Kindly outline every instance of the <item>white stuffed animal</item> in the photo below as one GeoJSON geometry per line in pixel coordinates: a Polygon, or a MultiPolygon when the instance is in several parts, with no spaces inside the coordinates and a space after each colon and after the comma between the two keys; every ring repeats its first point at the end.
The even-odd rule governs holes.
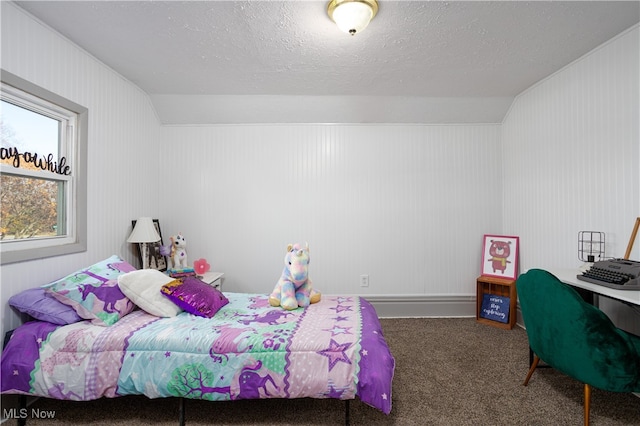
{"type": "Polygon", "coordinates": [[[186,240],[183,235],[179,233],[178,235],[170,237],[171,243],[171,249],[170,258],[173,264],[172,269],[183,269],[187,268],[187,259],[186,244],[186,240]]]}

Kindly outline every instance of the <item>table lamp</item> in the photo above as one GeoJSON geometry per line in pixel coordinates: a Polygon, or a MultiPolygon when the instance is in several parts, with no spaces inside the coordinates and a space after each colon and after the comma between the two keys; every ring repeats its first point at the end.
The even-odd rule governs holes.
{"type": "Polygon", "coordinates": [[[157,232],[151,217],[141,217],[136,222],[134,228],[127,241],[130,243],[139,243],[140,245],[141,255],[143,263],[143,269],[149,269],[149,249],[148,244],[157,242],[161,240],[161,238],[157,232]]]}

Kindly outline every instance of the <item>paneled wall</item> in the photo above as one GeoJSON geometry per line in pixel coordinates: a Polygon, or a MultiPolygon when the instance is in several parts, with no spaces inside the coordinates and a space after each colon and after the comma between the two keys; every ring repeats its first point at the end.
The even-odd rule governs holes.
{"type": "Polygon", "coordinates": [[[162,151],[172,153],[164,158],[163,170],[172,171],[160,209],[165,234],[182,231],[187,237],[189,256],[207,258],[215,269],[226,273],[226,288],[231,291],[270,292],[281,274],[286,246],[289,242],[309,242],[312,256],[311,275],[317,288],[326,293],[402,296],[467,296],[475,294],[475,279],[480,272],[482,234],[499,232],[501,228],[501,170],[499,125],[381,125],[284,125],[164,127],[162,151]],[[359,276],[369,275],[370,287],[360,287],[359,276]]]}
{"type": "MultiPolygon", "coordinates": [[[[268,293],[280,275],[287,242],[309,241],[312,255],[311,273],[317,288],[325,293],[360,294],[379,300],[389,299],[414,307],[413,315],[445,315],[455,313],[459,305],[473,306],[475,277],[479,274],[482,234],[497,233],[520,236],[522,267],[577,267],[577,232],[583,229],[607,232],[607,253],[615,257],[623,254],[634,219],[640,214],[638,44],[637,26],[518,96],[502,125],[383,125],[281,124],[160,127],[146,94],[88,54],[8,2],[2,2],[2,68],[89,108],[89,165],[88,252],[1,267],[2,332],[20,323],[5,301],[22,289],[38,286],[115,253],[136,264],[133,248],[125,242],[130,230],[130,220],[147,214],[160,219],[166,244],[170,235],[182,231],[187,237],[190,258],[206,257],[215,269],[226,272],[226,290],[268,293]],[[359,287],[359,276],[369,274],[370,287],[359,287]],[[447,307],[441,310],[424,309],[428,304],[447,307]]],[[[640,258],[639,241],[632,257],[640,258]]],[[[630,321],[635,317],[619,314],[630,321]]]]}
{"type": "MultiPolygon", "coordinates": [[[[521,236],[522,269],[579,267],[577,237],[579,231],[601,231],[606,233],[606,257],[623,257],[635,220],[640,214],[640,94],[639,75],[640,30],[636,26],[517,97],[502,126],[504,182],[504,231],[521,236]]],[[[631,259],[640,260],[640,239],[635,243],[631,259]]],[[[628,321],[640,326],[640,315],[630,316],[628,321]]]]}
{"type": "Polygon", "coordinates": [[[138,87],[132,84],[85,52],[8,2],[2,2],[1,24],[2,32],[2,67],[8,71],[86,107],[89,111],[88,170],[88,250],[83,253],[5,265],[1,267],[0,308],[2,315],[2,333],[18,325],[20,320],[7,304],[8,297],[22,290],[44,284],[117,253],[133,263],[137,262],[133,247],[125,241],[131,231],[131,219],[157,213],[159,164],[158,140],[160,127],[147,97],[138,87]]]}
{"type": "MultiPolygon", "coordinates": [[[[639,92],[639,28],[632,29],[518,96],[502,126],[504,169],[504,231],[517,233],[522,237],[523,267],[570,267],[579,265],[577,254],[577,233],[583,230],[602,231],[606,233],[606,255],[619,257],[623,256],[635,220],[640,214],[639,129],[640,121],[639,92]]],[[[635,245],[633,257],[640,258],[640,241],[635,245]]]]}

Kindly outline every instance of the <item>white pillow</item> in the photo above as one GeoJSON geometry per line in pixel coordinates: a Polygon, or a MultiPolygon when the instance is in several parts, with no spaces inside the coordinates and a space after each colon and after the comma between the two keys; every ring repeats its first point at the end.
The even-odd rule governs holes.
{"type": "Polygon", "coordinates": [[[172,317],[184,311],[161,293],[161,287],[175,279],[155,269],[143,269],[129,272],[118,276],[118,284],[122,292],[134,303],[142,309],[150,314],[160,317],[172,317]]]}

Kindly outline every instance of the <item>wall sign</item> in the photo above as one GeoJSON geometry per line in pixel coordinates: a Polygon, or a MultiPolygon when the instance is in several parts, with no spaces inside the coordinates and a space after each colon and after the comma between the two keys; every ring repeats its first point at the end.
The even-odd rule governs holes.
{"type": "Polygon", "coordinates": [[[480,317],[496,321],[503,323],[507,323],[509,321],[510,301],[509,297],[492,294],[485,294],[483,297],[482,307],[479,315],[480,317]]]}
{"type": "Polygon", "coordinates": [[[43,170],[47,170],[53,173],[67,176],[71,174],[70,166],[66,165],[67,161],[65,157],[61,157],[58,162],[54,161],[53,154],[49,154],[45,157],[39,157],[37,153],[25,152],[21,154],[16,147],[2,147],[0,150],[0,160],[12,159],[12,165],[16,168],[20,168],[21,158],[26,163],[31,163],[36,168],[43,170]]]}

